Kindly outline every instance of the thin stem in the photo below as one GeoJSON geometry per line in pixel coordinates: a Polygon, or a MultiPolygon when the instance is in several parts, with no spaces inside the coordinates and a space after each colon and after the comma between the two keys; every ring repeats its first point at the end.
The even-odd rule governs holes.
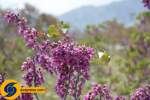
{"type": "Polygon", "coordinates": [[[35,96],[37,100],[40,100],[37,94],[38,93],[34,93],[35,96]]]}
{"type": "Polygon", "coordinates": [[[67,96],[69,92],[68,93],[70,81],[70,76],[69,74],[69,78],[66,88],[66,93],[64,99],[65,100],[67,100],[67,96]]]}
{"type": "Polygon", "coordinates": [[[77,78],[75,82],[75,89],[74,96],[74,100],[79,100],[77,87],[78,85],[79,80],[80,76],[80,73],[79,75],[78,73],[77,78]]]}
{"type": "MultiPolygon", "coordinates": [[[[34,66],[34,86],[36,86],[36,83],[35,85],[36,81],[36,66],[34,66]]],[[[37,93],[34,93],[36,99],[39,100],[40,100],[37,93]]],[[[35,62],[35,57],[34,59],[34,64],[35,62]]]]}

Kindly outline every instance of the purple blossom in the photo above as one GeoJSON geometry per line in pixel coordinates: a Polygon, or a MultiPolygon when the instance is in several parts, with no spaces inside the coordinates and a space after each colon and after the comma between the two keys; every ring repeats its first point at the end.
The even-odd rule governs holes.
{"type": "Polygon", "coordinates": [[[139,88],[131,95],[131,100],[150,100],[150,85],[146,85],[146,86],[139,88]]]}
{"type": "Polygon", "coordinates": [[[0,73],[0,86],[4,81],[5,73],[0,73]]]}
{"type": "Polygon", "coordinates": [[[68,92],[67,89],[68,91],[69,85],[66,84],[70,81],[66,80],[69,78],[65,76],[67,75],[59,75],[57,79],[56,86],[55,85],[56,92],[60,97],[62,100],[65,96],[66,94],[67,96],[68,92]],[[67,91],[67,94],[66,93],[67,91]]]}
{"type": "Polygon", "coordinates": [[[42,84],[43,82],[44,84],[44,79],[42,70],[40,68],[36,68],[36,66],[34,62],[35,61],[30,58],[26,58],[28,59],[23,63],[22,67],[21,65],[23,71],[26,71],[25,75],[23,77],[26,82],[27,85],[32,86],[33,82],[35,86],[38,86],[42,84]]]}
{"type": "Polygon", "coordinates": [[[51,50],[53,62],[53,67],[54,65],[56,69],[54,69],[60,73],[71,73],[76,72],[81,73],[84,77],[86,79],[90,78],[89,77],[88,73],[89,71],[89,67],[88,69],[89,63],[89,62],[93,54],[93,49],[88,47],[82,46],[77,46],[74,42],[70,41],[63,41],[63,40],[58,42],[58,46],[54,48],[51,50]]]}
{"type": "MultiPolygon", "coordinates": [[[[58,76],[55,88],[57,93],[61,98],[63,100],[64,100],[64,98],[68,95],[70,95],[74,97],[74,99],[77,95],[79,97],[81,95],[81,91],[83,88],[85,81],[86,80],[79,80],[78,84],[76,84],[75,80],[76,81],[75,77],[73,80],[68,74],[68,76],[64,75],[59,75],[59,78],[58,76]],[[75,86],[77,85],[77,87],[75,86]]],[[[78,100],[77,98],[76,100],[78,100]]]]}
{"type": "Polygon", "coordinates": [[[33,48],[32,47],[34,48],[36,44],[36,42],[37,36],[36,38],[37,34],[37,31],[33,28],[27,28],[23,30],[23,36],[26,42],[26,46],[29,47],[33,48]]]}
{"type": "Polygon", "coordinates": [[[4,97],[3,98],[1,94],[0,96],[0,100],[5,100],[4,97]]]}
{"type": "Polygon", "coordinates": [[[46,55],[42,54],[37,54],[36,57],[37,62],[42,68],[46,70],[50,73],[52,74],[53,72],[53,68],[51,62],[52,62],[50,57],[46,55]]]}
{"type": "Polygon", "coordinates": [[[78,97],[81,93],[81,90],[78,90],[83,88],[83,84],[86,81],[82,82],[81,77],[85,80],[89,79],[89,62],[93,54],[93,49],[85,46],[80,46],[76,44],[71,40],[68,38],[64,38],[66,39],[60,40],[61,41],[51,43],[51,42],[47,40],[40,43],[36,49],[37,54],[36,56],[36,60],[41,67],[45,69],[49,72],[51,73],[55,72],[57,76],[57,80],[55,88],[57,93],[61,98],[65,98],[65,96],[69,94],[73,96],[74,95],[75,97],[75,92],[78,97]],[[80,74],[78,81],[70,81],[71,80],[76,80],[76,79],[79,74],[80,74]],[[76,92],[74,91],[72,90],[76,90],[76,92]],[[74,88],[79,88],[77,89],[74,88]]]}
{"type": "Polygon", "coordinates": [[[42,84],[43,82],[44,84],[44,77],[42,72],[39,68],[35,73],[33,70],[30,70],[27,72],[26,73],[23,77],[23,78],[26,82],[27,85],[32,86],[33,85],[38,86],[42,84]]]}
{"type": "Polygon", "coordinates": [[[25,29],[27,22],[27,18],[26,20],[23,16],[20,20],[19,18],[16,23],[17,25],[18,26],[23,28],[24,27],[25,29]]]}
{"type": "Polygon", "coordinates": [[[50,54],[52,47],[53,49],[55,45],[54,42],[52,42],[48,40],[43,40],[42,42],[37,45],[36,44],[35,50],[37,53],[44,54],[48,54],[49,56],[49,52],[50,54]]]}
{"type": "Polygon", "coordinates": [[[116,99],[114,100],[126,100],[126,97],[124,96],[118,96],[114,98],[116,99]]]}
{"type": "Polygon", "coordinates": [[[25,63],[24,61],[21,67],[21,68],[23,71],[31,69],[33,69],[34,65],[35,67],[33,60],[29,57],[27,57],[25,63]]]}
{"type": "Polygon", "coordinates": [[[45,82],[42,69],[40,68],[39,67],[36,71],[35,76],[36,76],[34,82],[35,80],[35,86],[39,86],[45,82]]]}
{"type": "Polygon", "coordinates": [[[17,99],[18,100],[33,100],[33,95],[28,93],[24,93],[20,95],[17,99]]]}
{"type": "MultiPolygon", "coordinates": [[[[79,87],[79,82],[81,84],[80,82],[82,77],[84,80],[88,80],[89,78],[89,62],[93,54],[93,49],[85,46],[80,46],[76,44],[72,41],[67,39],[63,39],[65,40],[58,41],[57,46],[51,50],[52,67],[53,66],[56,73],[59,77],[57,80],[56,89],[56,91],[60,97],[65,96],[67,91],[73,91],[68,93],[71,95],[76,96],[80,94],[82,94],[77,92],[82,92],[77,89],[79,87]],[[68,87],[68,89],[66,90],[65,89],[68,87]],[[62,77],[64,78],[59,78],[62,77]]],[[[82,85],[80,85],[81,86],[83,86],[83,83],[82,85]]]]}
{"type": "Polygon", "coordinates": [[[97,98],[104,100],[112,100],[112,98],[110,94],[109,88],[105,85],[102,86],[98,84],[94,84],[92,87],[92,90],[87,93],[84,97],[84,100],[95,100],[97,98]]]}
{"type": "MultiPolygon", "coordinates": [[[[75,79],[71,79],[70,84],[70,95],[74,97],[75,97],[77,97],[75,96],[80,97],[82,90],[85,84],[85,82],[86,80],[82,78],[78,79],[78,82],[76,82],[77,80],[77,78],[73,78],[75,79]],[[79,84],[76,84],[77,83],[79,84]]],[[[76,98],[76,99],[77,99],[78,98],[76,98]]]]}
{"type": "Polygon", "coordinates": [[[10,11],[7,11],[4,16],[4,17],[7,21],[9,23],[16,23],[18,19],[18,15],[10,11]]]}
{"type": "Polygon", "coordinates": [[[34,79],[34,75],[32,71],[31,72],[27,72],[27,73],[23,75],[23,79],[25,80],[27,85],[32,86],[33,83],[32,83],[34,79]]]}
{"type": "MultiPolygon", "coordinates": [[[[0,73],[0,85],[4,82],[5,78],[5,73],[0,73]]],[[[0,100],[5,100],[2,96],[0,93],[0,100]]]]}
{"type": "Polygon", "coordinates": [[[38,44],[35,49],[36,53],[36,63],[38,63],[42,68],[46,70],[50,73],[52,74],[53,72],[52,60],[51,55],[51,49],[53,48],[53,44],[48,40],[44,41],[43,42],[38,44]]]}
{"type": "Polygon", "coordinates": [[[20,18],[19,14],[16,14],[10,11],[7,11],[4,16],[6,20],[10,23],[13,23],[17,25],[19,34],[21,34],[24,38],[26,42],[26,46],[30,48],[34,48],[34,47],[36,44],[37,35],[38,31],[37,33],[36,29],[32,28],[30,28],[25,24],[27,24],[27,20],[24,18],[20,18]]]}
{"type": "Polygon", "coordinates": [[[144,6],[148,8],[149,10],[150,8],[150,0],[143,0],[144,6]]]}

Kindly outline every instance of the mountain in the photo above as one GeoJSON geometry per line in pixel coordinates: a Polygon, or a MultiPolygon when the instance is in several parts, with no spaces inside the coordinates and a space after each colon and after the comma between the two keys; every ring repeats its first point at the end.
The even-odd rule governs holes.
{"type": "Polygon", "coordinates": [[[85,28],[86,25],[91,24],[98,24],[106,21],[109,20],[115,19],[124,24],[128,26],[133,24],[135,21],[137,15],[141,12],[146,10],[147,9],[143,7],[143,5],[140,0],[120,0],[122,1],[114,2],[113,2],[107,5],[103,6],[85,6],[75,9],[60,16],[58,16],[58,19],[69,23],[75,28],[81,29],[85,28]]]}

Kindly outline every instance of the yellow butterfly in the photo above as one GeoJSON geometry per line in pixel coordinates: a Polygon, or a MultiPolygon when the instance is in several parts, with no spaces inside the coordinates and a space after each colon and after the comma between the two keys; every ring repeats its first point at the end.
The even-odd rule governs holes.
{"type": "Polygon", "coordinates": [[[105,52],[100,52],[99,50],[98,54],[98,58],[99,56],[100,61],[102,64],[106,64],[109,63],[109,62],[111,58],[110,56],[107,52],[103,51],[105,52]]]}

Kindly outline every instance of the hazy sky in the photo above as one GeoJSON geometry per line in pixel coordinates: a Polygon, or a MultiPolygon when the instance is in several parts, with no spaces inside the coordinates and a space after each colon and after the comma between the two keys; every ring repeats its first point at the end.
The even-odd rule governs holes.
{"type": "Polygon", "coordinates": [[[7,7],[11,8],[9,7],[14,8],[22,8],[24,4],[24,3],[28,3],[34,6],[40,10],[42,12],[44,12],[52,14],[57,16],[69,11],[73,9],[77,8],[81,6],[90,5],[94,5],[96,6],[101,5],[105,5],[115,1],[121,1],[119,0],[0,0],[0,6],[2,6],[4,8],[9,8],[7,7]]]}

